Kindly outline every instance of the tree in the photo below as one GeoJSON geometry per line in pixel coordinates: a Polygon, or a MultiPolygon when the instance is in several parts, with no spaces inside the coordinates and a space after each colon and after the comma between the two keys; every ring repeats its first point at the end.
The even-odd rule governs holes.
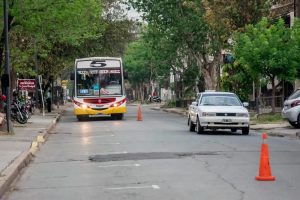
{"type": "Polygon", "coordinates": [[[217,89],[218,87],[221,59],[222,57],[221,50],[228,47],[227,40],[232,37],[234,32],[238,30],[242,30],[246,24],[255,23],[264,15],[268,14],[268,10],[271,5],[269,0],[257,0],[253,1],[239,0],[217,0],[219,1],[207,0],[202,1],[198,0],[194,1],[190,0],[170,0],[166,1],[152,0],[144,0],[140,1],[134,0],[129,0],[132,6],[144,13],[143,18],[151,25],[150,29],[154,27],[160,35],[164,35],[170,42],[177,44],[177,49],[172,51],[181,53],[182,49],[185,54],[189,50],[188,55],[192,55],[196,61],[198,68],[198,76],[204,75],[206,89],[217,89]]]}
{"type": "Polygon", "coordinates": [[[86,40],[86,42],[78,49],[81,55],[85,57],[90,56],[100,55],[107,56],[119,57],[123,56],[125,49],[130,42],[134,41],[136,34],[136,30],[139,26],[139,24],[127,18],[124,8],[122,6],[122,0],[103,0],[103,13],[101,19],[101,23],[104,30],[99,34],[98,34],[96,38],[90,40],[86,40]]]}
{"type": "Polygon", "coordinates": [[[127,49],[124,55],[124,68],[128,71],[128,75],[133,87],[137,88],[137,91],[139,91],[139,95],[141,99],[145,99],[144,95],[143,97],[144,91],[143,93],[144,85],[145,83],[149,83],[151,78],[151,60],[150,49],[146,42],[142,39],[139,40],[130,44],[127,49]]]}
{"type": "Polygon", "coordinates": [[[236,62],[225,64],[222,69],[223,72],[221,78],[221,87],[226,91],[231,91],[235,93],[244,101],[248,101],[249,93],[250,95],[253,89],[252,87],[253,81],[254,81],[249,71],[238,62],[236,60],[236,62]]]}
{"type": "MultiPolygon", "coordinates": [[[[35,60],[38,60],[39,73],[42,74],[54,75],[59,73],[65,68],[71,65],[67,62],[66,55],[76,47],[82,44],[86,40],[94,38],[101,33],[102,28],[100,23],[101,9],[101,1],[97,0],[90,0],[86,1],[80,0],[71,1],[63,0],[58,1],[34,0],[30,0],[16,1],[10,1],[9,20],[9,25],[11,49],[11,61],[13,72],[19,73],[23,76],[33,76],[37,73],[34,67],[36,64],[35,60]]],[[[0,49],[1,55],[3,51],[3,33],[2,35],[0,49]]],[[[3,63],[2,55],[0,58],[0,67],[3,63]]]]}
{"type": "Polygon", "coordinates": [[[275,78],[283,80],[294,80],[296,75],[297,61],[299,57],[299,48],[296,44],[292,35],[292,30],[285,27],[284,21],[281,19],[272,25],[265,17],[258,24],[247,26],[245,33],[238,34],[235,39],[236,43],[234,47],[234,54],[238,62],[245,66],[250,71],[253,78],[258,80],[258,77],[266,77],[272,83],[272,112],[275,112],[275,100],[274,98],[276,89],[275,86],[275,78]]]}
{"type": "MultiPolygon", "coordinates": [[[[168,52],[173,52],[173,60],[179,57],[178,63],[182,62],[182,58],[189,57],[189,59],[193,59],[198,67],[198,76],[204,75],[206,87],[208,89],[216,89],[217,85],[218,71],[218,64],[219,66],[221,52],[218,43],[219,41],[216,34],[208,25],[205,21],[204,18],[205,11],[200,0],[194,1],[180,0],[182,1],[172,0],[166,1],[152,0],[148,1],[144,0],[142,1],[130,0],[129,2],[138,10],[144,13],[144,18],[149,24],[150,31],[154,29],[154,33],[159,37],[164,39],[174,49],[168,49],[168,52]]],[[[158,43],[157,46],[162,45],[158,43]]]]}

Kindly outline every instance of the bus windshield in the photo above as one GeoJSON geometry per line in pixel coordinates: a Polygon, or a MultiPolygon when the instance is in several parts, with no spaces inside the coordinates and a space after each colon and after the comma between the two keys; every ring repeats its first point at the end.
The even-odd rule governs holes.
{"type": "Polygon", "coordinates": [[[122,83],[121,68],[107,68],[103,69],[78,69],[76,72],[76,80],[77,96],[86,96],[97,97],[105,95],[123,95],[122,92],[122,83]]]}

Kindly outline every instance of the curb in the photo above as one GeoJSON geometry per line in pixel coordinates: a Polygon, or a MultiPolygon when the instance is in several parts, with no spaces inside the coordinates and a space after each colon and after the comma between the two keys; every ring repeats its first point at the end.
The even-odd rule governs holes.
{"type": "Polygon", "coordinates": [[[22,170],[24,168],[30,163],[33,157],[33,156],[30,151],[26,150],[17,157],[17,159],[12,162],[3,172],[4,176],[0,177],[0,200],[5,193],[6,193],[10,186],[13,182],[18,176],[22,170]]]}
{"type": "Polygon", "coordinates": [[[30,148],[24,151],[14,160],[12,162],[0,175],[0,200],[4,195],[10,188],[10,186],[19,175],[22,170],[33,160],[34,156],[34,155],[42,143],[43,143],[48,139],[50,135],[50,131],[55,127],[57,123],[60,119],[63,114],[64,114],[65,110],[60,111],[57,116],[53,119],[51,123],[44,132],[37,136],[36,140],[33,140],[30,148]],[[35,143],[37,143],[37,147],[35,147],[31,146],[35,143]]]}
{"type": "Polygon", "coordinates": [[[149,108],[152,110],[158,111],[162,111],[170,113],[177,114],[184,116],[187,116],[187,112],[186,111],[182,111],[170,110],[163,108],[149,108]]]}
{"type": "Polygon", "coordinates": [[[297,132],[293,134],[289,134],[280,132],[268,132],[267,130],[263,131],[267,133],[267,135],[274,137],[284,137],[295,138],[300,139],[300,132],[297,132]]]}
{"type": "Polygon", "coordinates": [[[183,116],[187,116],[187,113],[184,111],[178,111],[174,110],[162,109],[164,112],[173,113],[174,114],[178,114],[183,116]]]}

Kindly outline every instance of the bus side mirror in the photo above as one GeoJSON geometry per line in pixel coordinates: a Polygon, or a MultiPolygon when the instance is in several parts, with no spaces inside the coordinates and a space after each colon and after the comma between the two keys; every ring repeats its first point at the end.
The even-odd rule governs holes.
{"type": "Polygon", "coordinates": [[[70,75],[70,80],[75,80],[75,73],[73,71],[70,75]]]}
{"type": "Polygon", "coordinates": [[[124,79],[126,79],[127,81],[128,77],[128,72],[126,71],[124,71],[124,79]]]}

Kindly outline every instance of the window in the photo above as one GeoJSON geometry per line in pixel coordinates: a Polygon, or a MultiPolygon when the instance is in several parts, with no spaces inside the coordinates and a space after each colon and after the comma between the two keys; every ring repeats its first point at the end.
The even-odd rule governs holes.
{"type": "Polygon", "coordinates": [[[77,95],[80,96],[91,96],[112,95],[122,95],[122,86],[121,70],[119,69],[80,69],[81,70],[77,70],[76,78],[77,82],[77,95]]]}

